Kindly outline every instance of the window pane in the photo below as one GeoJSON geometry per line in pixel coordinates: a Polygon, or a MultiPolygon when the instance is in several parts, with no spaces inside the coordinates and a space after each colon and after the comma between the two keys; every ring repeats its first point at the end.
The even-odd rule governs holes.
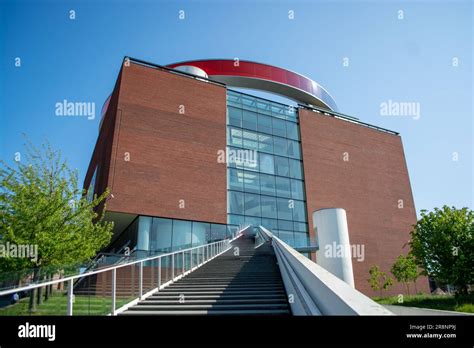
{"type": "Polygon", "coordinates": [[[190,221],[173,220],[173,240],[172,245],[174,250],[183,249],[191,247],[191,230],[192,226],[190,221]]]}
{"type": "Polygon", "coordinates": [[[308,238],[308,234],[304,233],[299,233],[295,232],[294,235],[295,240],[294,245],[297,246],[306,246],[310,244],[308,238]]]}
{"type": "Polygon", "coordinates": [[[303,186],[303,182],[298,180],[292,179],[291,180],[291,197],[296,199],[300,199],[302,200],[304,199],[303,186]]]}
{"type": "Polygon", "coordinates": [[[275,196],[275,177],[270,175],[262,174],[260,174],[260,189],[262,194],[265,194],[275,196]]]}
{"type": "Polygon", "coordinates": [[[272,122],[271,117],[266,115],[258,114],[258,131],[261,132],[272,134],[272,122]]]}
{"type": "Polygon", "coordinates": [[[194,222],[192,224],[192,245],[195,246],[202,245],[206,244],[209,240],[211,231],[210,230],[210,223],[194,222]]]}
{"type": "Polygon", "coordinates": [[[262,196],[261,197],[261,208],[262,214],[261,212],[262,217],[271,218],[277,218],[277,213],[276,200],[274,197],[262,196]]]}
{"type": "Polygon", "coordinates": [[[272,115],[282,118],[285,118],[286,116],[285,114],[287,107],[283,105],[275,103],[272,103],[271,107],[272,111],[272,115]]]}
{"type": "Polygon", "coordinates": [[[300,151],[300,146],[298,142],[296,141],[288,140],[288,150],[287,152],[289,157],[299,159],[301,158],[300,151]]]}
{"type": "Polygon", "coordinates": [[[229,204],[228,208],[228,212],[232,214],[243,214],[244,210],[243,205],[243,193],[231,191],[228,191],[228,204],[229,204]]]}
{"type": "Polygon", "coordinates": [[[263,100],[257,100],[257,108],[259,113],[263,113],[269,115],[271,115],[271,103],[267,101],[263,100]]]}
{"type": "Polygon", "coordinates": [[[292,209],[290,209],[290,203],[288,199],[278,198],[277,197],[277,202],[278,218],[281,219],[288,220],[292,220],[292,209]]]}
{"type": "Polygon", "coordinates": [[[302,175],[301,162],[297,160],[289,159],[289,163],[290,169],[289,176],[293,178],[300,179],[302,179],[302,175]]]}
{"type": "Polygon", "coordinates": [[[150,242],[150,250],[157,252],[167,252],[171,251],[172,241],[172,220],[170,219],[157,218],[153,218],[152,231],[150,242]]]}
{"type": "Polygon", "coordinates": [[[293,230],[293,222],[291,221],[282,220],[278,220],[278,229],[281,230],[293,230]]]}
{"type": "Polygon", "coordinates": [[[270,153],[273,153],[273,137],[268,135],[263,134],[259,134],[259,149],[262,151],[270,153]]]}
{"type": "Polygon", "coordinates": [[[291,231],[286,231],[280,230],[279,233],[279,238],[289,245],[294,245],[294,233],[291,231]]]}
{"type": "Polygon", "coordinates": [[[277,137],[275,137],[273,138],[274,142],[274,154],[284,156],[288,156],[287,151],[287,143],[286,139],[277,137]]]}
{"type": "Polygon", "coordinates": [[[253,130],[257,130],[257,115],[256,113],[251,111],[243,110],[243,114],[242,127],[245,128],[253,130]]]}
{"type": "Polygon", "coordinates": [[[294,222],[294,229],[295,231],[304,232],[308,232],[307,228],[307,224],[305,223],[298,222],[294,222]]]}
{"type": "Polygon", "coordinates": [[[258,140],[257,133],[249,131],[243,131],[242,134],[243,143],[243,147],[247,149],[258,150],[258,140]]]}
{"type": "Polygon", "coordinates": [[[262,218],[262,226],[263,226],[268,229],[272,232],[277,229],[277,220],[275,219],[262,218]]]}
{"type": "Polygon", "coordinates": [[[229,105],[228,110],[228,124],[229,124],[233,126],[240,127],[242,126],[242,110],[237,108],[231,107],[229,105]]]}
{"type": "Polygon", "coordinates": [[[261,225],[261,219],[260,217],[256,217],[246,216],[245,219],[245,225],[254,225],[256,226],[261,225]]]}
{"type": "Polygon", "coordinates": [[[239,225],[243,225],[244,223],[244,217],[240,215],[233,215],[229,214],[228,217],[228,223],[230,224],[239,225]]]}
{"type": "Polygon", "coordinates": [[[289,169],[288,158],[278,157],[275,156],[274,160],[275,164],[275,171],[277,175],[284,176],[289,176],[290,174],[289,169]]]}
{"type": "Polygon", "coordinates": [[[287,137],[294,140],[299,140],[298,131],[298,125],[295,123],[287,121],[286,126],[287,133],[287,137]]]}
{"type": "Polygon", "coordinates": [[[280,197],[289,198],[291,197],[291,191],[290,180],[289,178],[279,177],[275,177],[276,187],[276,195],[280,197]]]}
{"type": "Polygon", "coordinates": [[[286,128],[285,121],[277,118],[272,118],[273,132],[274,135],[277,135],[282,137],[286,137],[286,128]]]}
{"type": "Polygon", "coordinates": [[[250,96],[246,95],[241,95],[242,105],[243,108],[247,110],[257,111],[256,110],[256,99],[250,96]]]}
{"type": "Polygon", "coordinates": [[[306,221],[306,217],[305,206],[304,202],[295,200],[294,202],[293,215],[293,220],[302,222],[306,221]]]}
{"type": "Polygon", "coordinates": [[[257,173],[244,172],[243,174],[244,184],[244,188],[245,192],[261,193],[260,192],[259,174],[257,173]]]}
{"type": "Polygon", "coordinates": [[[260,153],[259,155],[260,171],[267,174],[274,174],[274,160],[272,155],[271,155],[260,153]]]}
{"type": "Polygon", "coordinates": [[[226,239],[225,238],[227,230],[226,225],[216,224],[211,224],[211,240],[213,241],[226,239]]]}
{"type": "Polygon", "coordinates": [[[244,215],[256,216],[260,217],[261,216],[260,207],[260,196],[255,194],[247,193],[245,193],[245,199],[244,206],[245,210],[244,211],[244,215]]]}
{"type": "Polygon", "coordinates": [[[230,127],[228,129],[228,145],[231,146],[237,146],[241,147],[242,145],[242,130],[230,127]]]}
{"type": "Polygon", "coordinates": [[[230,168],[228,170],[228,189],[243,191],[243,171],[230,168]]]}

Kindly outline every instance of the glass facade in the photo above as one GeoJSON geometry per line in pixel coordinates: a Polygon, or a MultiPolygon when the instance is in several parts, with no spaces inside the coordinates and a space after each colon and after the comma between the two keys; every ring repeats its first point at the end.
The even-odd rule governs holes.
{"type": "Polygon", "coordinates": [[[228,214],[228,224],[235,225],[260,224],[268,228],[280,238],[291,245],[295,245],[295,241],[306,240],[308,235],[305,194],[297,109],[291,106],[273,102],[241,93],[227,90],[227,153],[236,153],[243,150],[254,153],[255,161],[229,160],[227,164],[228,214]]]}
{"type": "Polygon", "coordinates": [[[227,238],[233,238],[238,231],[238,227],[225,225],[183,220],[144,216],[138,216],[111,246],[112,249],[118,250],[127,243],[131,249],[135,248],[137,257],[141,257],[185,249],[202,245],[227,238]]]}

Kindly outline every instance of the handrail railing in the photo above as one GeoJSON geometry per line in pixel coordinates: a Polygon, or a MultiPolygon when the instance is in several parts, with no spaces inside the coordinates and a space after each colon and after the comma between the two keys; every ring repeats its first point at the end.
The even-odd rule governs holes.
{"type": "MultiPolygon", "coordinates": [[[[73,315],[74,289],[74,280],[83,278],[111,271],[112,275],[111,293],[112,297],[111,311],[111,315],[117,315],[116,301],[117,279],[117,270],[128,266],[135,265],[139,265],[139,297],[129,302],[134,303],[155,291],[180,278],[186,274],[191,272],[210,260],[228,250],[230,241],[225,239],[207,244],[144,258],[137,260],[119,264],[75,275],[28,285],[11,289],[0,291],[0,296],[29,291],[51,285],[63,283],[67,283],[67,315],[73,315]],[[151,291],[147,294],[143,294],[143,267],[145,263],[150,263],[153,261],[158,261],[158,280],[156,289],[151,291]],[[172,273],[171,280],[164,284],[161,283],[161,260],[168,257],[171,257],[172,273]],[[185,271],[185,264],[183,263],[181,275],[175,275],[175,263],[181,255],[183,261],[188,252],[190,256],[190,266],[188,271],[185,271]],[[197,260],[195,265],[193,261],[193,252],[197,260]]],[[[129,306],[125,304],[123,307],[129,306]]]]}
{"type": "Polygon", "coordinates": [[[261,225],[259,228],[263,235],[270,239],[278,261],[278,264],[288,296],[292,296],[292,301],[289,301],[293,315],[392,315],[393,313],[353,288],[337,277],[304,256],[275,236],[268,230],[261,225]]]}

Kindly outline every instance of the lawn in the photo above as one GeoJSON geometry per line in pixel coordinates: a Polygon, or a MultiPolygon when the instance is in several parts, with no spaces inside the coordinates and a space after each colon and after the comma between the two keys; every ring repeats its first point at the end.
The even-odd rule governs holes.
{"type": "MultiPolygon", "coordinates": [[[[41,315],[66,315],[67,301],[67,297],[62,294],[55,294],[46,301],[37,306],[36,312],[30,314],[28,310],[29,298],[23,298],[17,303],[6,307],[0,308],[0,316],[41,315]]],[[[82,296],[76,295],[73,306],[73,315],[106,315],[111,312],[111,297],[87,296],[82,296]]],[[[135,298],[116,298],[116,308],[119,308],[135,298]]]]}
{"type": "Polygon", "coordinates": [[[379,297],[373,299],[380,304],[392,305],[396,305],[414,307],[435,309],[461,312],[474,313],[474,293],[456,298],[451,295],[404,295],[402,303],[399,303],[398,296],[381,298],[379,297]]]}

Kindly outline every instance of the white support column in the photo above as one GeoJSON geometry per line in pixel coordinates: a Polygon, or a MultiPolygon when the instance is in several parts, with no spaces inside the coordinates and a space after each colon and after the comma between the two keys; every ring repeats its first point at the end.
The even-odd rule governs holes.
{"type": "Polygon", "coordinates": [[[318,264],[354,288],[354,281],[352,263],[352,259],[346,213],[344,209],[340,208],[330,208],[326,209],[321,209],[313,212],[313,225],[318,243],[319,249],[316,253],[317,264],[318,264]]]}
{"type": "Polygon", "coordinates": [[[72,316],[73,314],[73,281],[71,278],[68,282],[67,302],[67,314],[68,316],[72,316]]]}

